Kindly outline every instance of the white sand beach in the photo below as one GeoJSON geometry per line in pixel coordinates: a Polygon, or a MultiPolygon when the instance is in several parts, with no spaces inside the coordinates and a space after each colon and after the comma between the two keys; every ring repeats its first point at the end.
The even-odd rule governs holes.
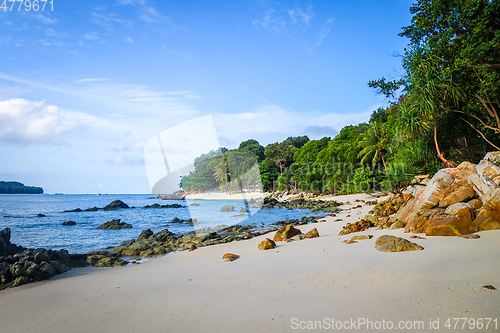
{"type": "MultiPolygon", "coordinates": [[[[288,332],[307,327],[308,321],[315,321],[316,328],[327,329],[327,323],[354,320],[358,331],[389,331],[382,329],[367,329],[366,325],[359,326],[358,317],[374,322],[392,321],[394,327],[403,324],[397,331],[412,332],[416,321],[422,321],[425,326],[418,331],[467,331],[467,329],[449,330],[444,326],[447,318],[499,318],[500,290],[486,290],[482,285],[492,285],[500,289],[500,230],[480,232],[481,239],[466,239],[459,237],[429,237],[411,240],[424,247],[423,251],[389,253],[377,251],[373,246],[377,237],[386,234],[409,238],[402,230],[370,230],[345,236],[337,236],[346,222],[355,222],[373,207],[365,206],[326,218],[326,222],[298,226],[304,233],[316,227],[321,237],[287,243],[278,241],[276,249],[263,251],[257,249],[257,244],[267,237],[272,239],[273,233],[242,241],[204,247],[191,252],[178,252],[147,261],[139,265],[111,268],[78,268],[44,281],[30,284],[0,292],[0,332],[7,332],[215,332],[288,332]],[[371,234],[374,238],[347,245],[341,241],[359,235],[371,234]],[[228,252],[241,255],[235,262],[226,262],[220,258],[228,252]],[[429,322],[439,320],[439,330],[431,330],[429,322]]],[[[353,203],[359,195],[340,199],[353,203]]]]}

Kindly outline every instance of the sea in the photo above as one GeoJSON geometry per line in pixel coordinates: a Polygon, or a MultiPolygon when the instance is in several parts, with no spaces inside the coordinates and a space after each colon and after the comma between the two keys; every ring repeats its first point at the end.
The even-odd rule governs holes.
{"type": "Polygon", "coordinates": [[[275,209],[263,210],[257,207],[245,204],[244,200],[197,200],[163,201],[149,194],[104,194],[100,195],[80,194],[44,194],[40,195],[0,195],[0,230],[9,227],[11,231],[11,242],[28,248],[65,249],[72,253],[83,253],[118,246],[122,241],[137,238],[142,230],[149,229],[156,233],[166,228],[179,236],[201,228],[213,228],[219,225],[251,225],[263,229],[271,228],[276,222],[288,219],[299,219],[305,216],[325,216],[320,213],[312,213],[308,210],[294,209],[275,209]],[[79,208],[83,210],[94,207],[104,207],[117,198],[133,208],[110,211],[78,212],[63,212],[79,208]],[[95,227],[115,218],[132,225],[131,229],[101,230],[95,227]],[[176,203],[181,204],[183,208],[142,208],[156,203],[163,205],[176,203]],[[196,219],[199,224],[194,225],[171,223],[174,217],[185,220],[196,219]],[[236,209],[232,212],[219,212],[224,205],[233,205],[236,209]],[[238,213],[242,207],[250,207],[250,213],[238,213]],[[74,221],[77,225],[69,226],[61,225],[67,221],[74,221]],[[36,217],[42,213],[45,217],[36,217]]]}

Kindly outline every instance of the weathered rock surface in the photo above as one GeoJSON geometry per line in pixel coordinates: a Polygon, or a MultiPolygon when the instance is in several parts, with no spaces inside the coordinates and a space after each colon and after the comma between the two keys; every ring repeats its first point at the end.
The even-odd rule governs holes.
{"type": "Polygon", "coordinates": [[[129,206],[120,200],[115,200],[108,204],[107,206],[103,207],[103,210],[107,211],[119,209],[125,209],[130,208],[129,206]]]}
{"type": "Polygon", "coordinates": [[[76,225],[76,222],[70,220],[70,221],[63,222],[62,225],[67,226],[71,226],[76,225]]]}
{"type": "Polygon", "coordinates": [[[403,238],[398,237],[389,235],[383,235],[378,238],[375,243],[376,249],[383,252],[397,252],[408,251],[423,250],[423,247],[415,243],[413,243],[403,238]]]}
{"type": "Polygon", "coordinates": [[[350,233],[363,231],[367,229],[375,226],[372,222],[361,219],[360,221],[353,223],[345,225],[342,230],[339,234],[340,236],[350,234],[350,233]]]}
{"type": "Polygon", "coordinates": [[[315,238],[320,236],[318,231],[317,228],[315,228],[311,230],[303,235],[303,238],[308,239],[315,238]]]}
{"type": "Polygon", "coordinates": [[[286,241],[294,236],[302,234],[302,232],[298,229],[294,228],[293,225],[288,225],[288,226],[280,228],[276,233],[273,238],[273,241],[277,242],[282,241],[286,241]]]}
{"type": "Polygon", "coordinates": [[[10,237],[11,233],[9,228],[0,231],[0,290],[10,287],[14,287],[31,282],[47,279],[56,274],[60,274],[74,267],[81,267],[86,266],[86,255],[69,254],[66,250],[48,250],[40,248],[36,249],[30,249],[10,243],[10,237]]]}
{"type": "Polygon", "coordinates": [[[110,221],[108,221],[106,222],[97,227],[96,229],[109,229],[107,230],[117,229],[128,228],[132,228],[132,225],[124,222],[119,222],[122,220],[120,219],[114,219],[110,221]]]}
{"type": "Polygon", "coordinates": [[[241,257],[240,256],[236,254],[228,253],[227,253],[223,255],[222,259],[225,259],[225,261],[234,261],[241,257]]]}
{"type": "Polygon", "coordinates": [[[488,201],[486,201],[482,207],[481,207],[477,216],[473,222],[476,227],[480,230],[487,230],[500,229],[500,188],[493,191],[488,201]]]}
{"type": "MultiPolygon", "coordinates": [[[[153,209],[151,208],[157,209],[174,208],[181,208],[185,207],[185,206],[178,204],[169,204],[163,205],[156,203],[155,204],[149,205],[144,206],[143,208],[148,209],[153,209]]],[[[199,207],[199,204],[191,204],[190,206],[198,205],[199,207]]]]}
{"type": "Polygon", "coordinates": [[[258,243],[258,248],[262,250],[266,250],[273,249],[276,247],[276,243],[268,238],[267,238],[264,240],[259,244],[258,243]]]}
{"type": "Polygon", "coordinates": [[[335,201],[318,200],[314,200],[299,198],[292,198],[289,200],[281,202],[274,198],[270,197],[266,197],[263,202],[262,209],[269,209],[273,208],[282,209],[308,209],[320,211],[328,212],[332,213],[338,211],[338,207],[341,204],[335,201]]]}
{"type": "Polygon", "coordinates": [[[223,206],[220,210],[222,212],[233,212],[235,209],[233,205],[227,205],[223,206]]]}
{"type": "Polygon", "coordinates": [[[356,236],[353,236],[351,237],[351,241],[364,240],[370,239],[374,236],[372,235],[360,235],[356,236]]]}

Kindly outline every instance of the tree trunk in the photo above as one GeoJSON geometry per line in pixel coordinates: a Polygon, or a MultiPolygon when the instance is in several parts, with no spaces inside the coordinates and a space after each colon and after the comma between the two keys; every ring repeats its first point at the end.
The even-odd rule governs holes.
{"type": "Polygon", "coordinates": [[[435,145],[437,154],[438,156],[443,162],[446,168],[452,168],[457,167],[457,164],[455,162],[447,160],[443,155],[440,150],[439,145],[437,139],[437,122],[435,117],[433,117],[434,140],[435,145]]]}

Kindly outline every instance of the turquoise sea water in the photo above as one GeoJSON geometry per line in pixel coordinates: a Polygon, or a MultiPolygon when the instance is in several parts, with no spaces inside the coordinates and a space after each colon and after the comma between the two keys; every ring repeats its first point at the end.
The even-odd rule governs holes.
{"type": "Polygon", "coordinates": [[[72,253],[83,253],[88,251],[101,250],[109,246],[115,247],[125,240],[137,238],[143,229],[150,229],[154,232],[166,229],[177,234],[184,234],[202,227],[214,227],[218,225],[255,225],[259,227],[268,227],[280,220],[300,218],[309,214],[309,210],[287,210],[281,209],[261,210],[252,207],[249,214],[240,214],[239,209],[244,206],[244,202],[237,200],[205,200],[163,201],[146,194],[120,195],[45,195],[0,195],[0,230],[6,227],[11,228],[11,242],[29,248],[65,249],[72,253]],[[64,213],[63,211],[79,208],[83,210],[94,207],[103,207],[118,198],[133,208],[112,211],[80,212],[64,213]],[[112,219],[119,219],[123,222],[132,224],[133,229],[107,230],[96,230],[97,226],[112,219]],[[145,209],[141,207],[155,203],[164,204],[179,203],[186,207],[181,208],[145,209]],[[169,222],[175,217],[182,219],[196,218],[201,224],[194,226],[169,222]],[[219,212],[220,208],[225,205],[234,205],[235,212],[219,212]],[[63,226],[62,223],[69,220],[77,222],[75,226],[63,226]],[[46,215],[45,217],[36,217],[38,213],[46,215]]]}

